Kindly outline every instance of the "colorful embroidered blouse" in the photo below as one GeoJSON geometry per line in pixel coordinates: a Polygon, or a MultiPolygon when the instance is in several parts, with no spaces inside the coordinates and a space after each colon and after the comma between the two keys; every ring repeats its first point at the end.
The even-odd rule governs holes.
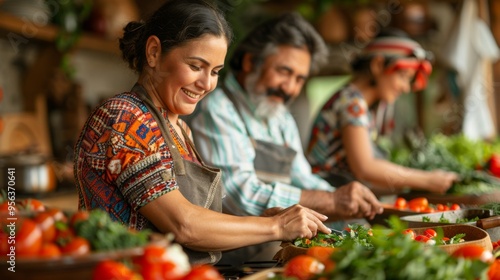
{"type": "MultiPolygon", "coordinates": [[[[173,159],[170,153],[170,148],[165,142],[157,123],[153,118],[151,114],[135,93],[121,93],[107,100],[94,110],[84,126],[78,142],[75,147],[75,170],[76,184],[79,196],[79,209],[94,209],[99,208],[109,213],[112,218],[135,229],[154,228],[145,217],[138,212],[139,208],[167,193],[178,188],[173,169],[173,159]]],[[[192,151],[183,149],[179,141],[174,141],[184,159],[193,160],[192,151]]],[[[190,132],[187,126],[183,121],[179,121],[190,137],[190,132]]],[[[161,112],[166,119],[166,110],[161,112]]]]}
{"type": "Polygon", "coordinates": [[[331,174],[332,169],[338,172],[347,172],[352,174],[347,162],[345,151],[341,136],[341,130],[345,125],[350,125],[366,127],[369,131],[372,142],[376,137],[376,130],[369,109],[365,100],[359,91],[354,86],[350,85],[342,89],[336,93],[327,101],[318,114],[313,124],[310,140],[307,151],[307,157],[313,168],[313,172],[318,174],[325,179],[331,174]]]}

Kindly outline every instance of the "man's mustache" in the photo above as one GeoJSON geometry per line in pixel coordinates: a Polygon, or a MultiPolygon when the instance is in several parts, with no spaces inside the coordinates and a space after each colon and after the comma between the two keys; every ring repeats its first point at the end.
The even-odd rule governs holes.
{"type": "Polygon", "coordinates": [[[269,96],[275,96],[283,99],[284,100],[284,104],[287,104],[291,97],[292,96],[286,93],[286,92],[279,88],[268,88],[266,95],[269,96]]]}

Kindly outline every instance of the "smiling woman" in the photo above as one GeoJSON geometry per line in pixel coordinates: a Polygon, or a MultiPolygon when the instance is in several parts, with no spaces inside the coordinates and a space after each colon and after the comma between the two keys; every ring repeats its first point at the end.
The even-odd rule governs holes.
{"type": "Polygon", "coordinates": [[[228,46],[232,39],[232,33],[221,12],[207,0],[172,0],[165,3],[146,22],[131,22],[125,28],[120,44],[124,59],[139,75],[138,81],[130,91],[119,94],[106,100],[91,114],[83,128],[75,152],[75,173],[80,209],[103,209],[114,219],[136,230],[151,229],[163,233],[172,232],[175,236],[175,240],[183,246],[192,263],[215,263],[220,259],[221,251],[276,240],[291,240],[299,236],[311,236],[318,231],[330,232],[322,223],[326,217],[314,211],[297,205],[283,210],[275,210],[267,217],[239,217],[222,214],[221,171],[206,165],[198,154],[190,138],[190,129],[178,116],[193,113],[197,103],[216,87],[219,71],[223,68],[228,46]]]}

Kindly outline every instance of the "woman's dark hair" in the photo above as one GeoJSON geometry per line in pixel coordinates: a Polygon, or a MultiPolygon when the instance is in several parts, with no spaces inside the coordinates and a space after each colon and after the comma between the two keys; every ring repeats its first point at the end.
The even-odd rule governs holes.
{"type": "Polygon", "coordinates": [[[319,68],[320,64],[326,62],[328,52],[325,44],[322,38],[316,31],[313,26],[297,13],[293,12],[291,13],[286,13],[280,16],[267,21],[254,28],[238,45],[230,61],[230,65],[232,70],[237,73],[242,70],[242,61],[245,54],[251,54],[253,65],[260,65],[271,53],[275,52],[277,47],[282,46],[291,46],[299,48],[306,47],[311,55],[311,70],[313,72],[319,68]]]}
{"type": "Polygon", "coordinates": [[[174,48],[207,34],[218,36],[225,36],[229,44],[232,40],[232,31],[223,14],[217,7],[216,4],[208,0],[169,0],[158,9],[149,19],[144,22],[129,22],[124,29],[123,37],[119,39],[119,44],[123,59],[128,62],[130,68],[140,73],[142,72],[146,58],[145,50],[147,39],[153,35],[157,36],[161,42],[162,54],[168,52],[174,48]]]}

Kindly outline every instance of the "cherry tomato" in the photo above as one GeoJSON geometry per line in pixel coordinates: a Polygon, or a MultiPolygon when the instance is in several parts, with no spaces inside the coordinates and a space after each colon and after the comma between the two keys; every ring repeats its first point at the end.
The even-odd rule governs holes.
{"type": "Polygon", "coordinates": [[[43,203],[39,200],[31,198],[30,198],[22,200],[20,203],[19,203],[23,210],[32,211],[45,211],[46,209],[43,203]]]}
{"type": "Polygon", "coordinates": [[[472,244],[468,244],[460,247],[452,253],[452,256],[457,257],[467,258],[474,259],[478,259],[484,262],[490,262],[493,260],[493,256],[491,252],[487,250],[483,247],[478,245],[472,244]]]}
{"type": "Polygon", "coordinates": [[[56,232],[55,221],[52,215],[46,212],[39,212],[34,218],[34,220],[38,227],[41,229],[42,233],[42,240],[45,242],[52,242],[55,240],[56,236],[56,232]]]}
{"type": "Polygon", "coordinates": [[[437,232],[433,229],[429,228],[424,231],[424,235],[428,237],[429,238],[433,238],[437,236],[437,232]]]}
{"type": "Polygon", "coordinates": [[[181,279],[185,274],[187,272],[169,259],[165,248],[161,246],[150,245],[145,248],[142,256],[137,257],[133,259],[134,264],[138,267],[138,270],[142,276],[144,280],[167,279],[181,279]]]}
{"type": "Polygon", "coordinates": [[[78,236],[74,236],[68,243],[61,247],[61,250],[63,254],[76,255],[84,255],[90,253],[91,247],[90,248],[90,243],[84,238],[78,236]]]}
{"type": "Polygon", "coordinates": [[[431,239],[425,235],[417,235],[414,240],[416,241],[425,243],[431,239]]]}
{"type": "Polygon", "coordinates": [[[487,273],[488,277],[489,280],[500,280],[500,259],[496,259],[490,266],[487,273]]]}
{"type": "Polygon", "coordinates": [[[16,251],[16,255],[21,256],[35,256],[39,253],[42,243],[42,231],[33,220],[27,218],[23,218],[19,224],[20,226],[19,230],[16,233],[15,243],[16,251]]]}
{"type": "Polygon", "coordinates": [[[75,234],[72,228],[70,228],[68,224],[63,222],[59,221],[55,223],[56,231],[56,233],[55,242],[61,247],[65,245],[71,241],[75,235],[75,234]]]}
{"type": "Polygon", "coordinates": [[[416,235],[414,231],[411,229],[405,229],[403,232],[403,234],[410,236],[411,239],[414,240],[416,235]]]}
{"type": "Polygon", "coordinates": [[[77,223],[88,220],[89,216],[89,212],[88,211],[80,210],[71,215],[69,225],[74,228],[75,227],[77,223]]]}
{"type": "Polygon", "coordinates": [[[300,280],[304,280],[311,279],[315,275],[320,273],[324,271],[324,265],[318,260],[310,256],[306,255],[298,255],[290,260],[285,264],[284,271],[284,276],[295,277],[300,280]]]}
{"type": "Polygon", "coordinates": [[[428,213],[432,213],[436,211],[435,209],[430,206],[428,206],[426,207],[421,209],[421,212],[428,213]]]}
{"type": "Polygon", "coordinates": [[[460,210],[461,209],[460,205],[455,203],[456,204],[452,204],[450,207],[450,210],[460,210]]]}
{"type": "Polygon", "coordinates": [[[67,217],[62,210],[55,208],[50,208],[45,211],[48,213],[53,217],[56,222],[58,221],[63,222],[67,222],[67,217]]]}
{"type": "Polygon", "coordinates": [[[181,279],[183,280],[224,280],[224,277],[220,274],[216,268],[210,265],[196,265],[198,266],[194,266],[188,274],[181,279]]]}
{"type": "Polygon", "coordinates": [[[335,267],[335,262],[330,258],[333,253],[334,253],[336,249],[332,247],[314,246],[307,249],[306,254],[315,258],[321,262],[325,267],[324,271],[327,272],[332,271],[335,267]]]}
{"type": "Polygon", "coordinates": [[[494,250],[500,246],[500,244],[497,242],[492,242],[493,250],[494,250]]]}
{"type": "Polygon", "coordinates": [[[436,210],[439,211],[444,211],[444,205],[439,203],[437,204],[436,205],[436,210]]]}
{"type": "Polygon", "coordinates": [[[138,280],[142,278],[129,268],[122,263],[116,261],[108,260],[104,260],[97,264],[92,274],[92,280],[138,280]]]}
{"type": "Polygon", "coordinates": [[[0,204],[0,213],[8,213],[12,211],[17,212],[18,210],[17,205],[16,207],[15,202],[11,201],[5,201],[0,204]]]}
{"type": "Polygon", "coordinates": [[[401,197],[397,197],[394,203],[394,207],[398,209],[406,209],[408,208],[408,204],[407,200],[401,197]]]}
{"type": "Polygon", "coordinates": [[[429,205],[427,198],[423,197],[417,197],[419,198],[415,198],[408,201],[408,205],[410,209],[415,208],[426,209],[429,205]]]}
{"type": "Polygon", "coordinates": [[[493,175],[497,177],[500,177],[500,155],[498,154],[492,154],[492,155],[488,161],[488,171],[493,175]]]}
{"type": "Polygon", "coordinates": [[[59,247],[54,243],[50,242],[51,243],[47,242],[42,244],[40,251],[38,255],[39,257],[44,258],[56,258],[61,256],[61,251],[59,247]]]}

